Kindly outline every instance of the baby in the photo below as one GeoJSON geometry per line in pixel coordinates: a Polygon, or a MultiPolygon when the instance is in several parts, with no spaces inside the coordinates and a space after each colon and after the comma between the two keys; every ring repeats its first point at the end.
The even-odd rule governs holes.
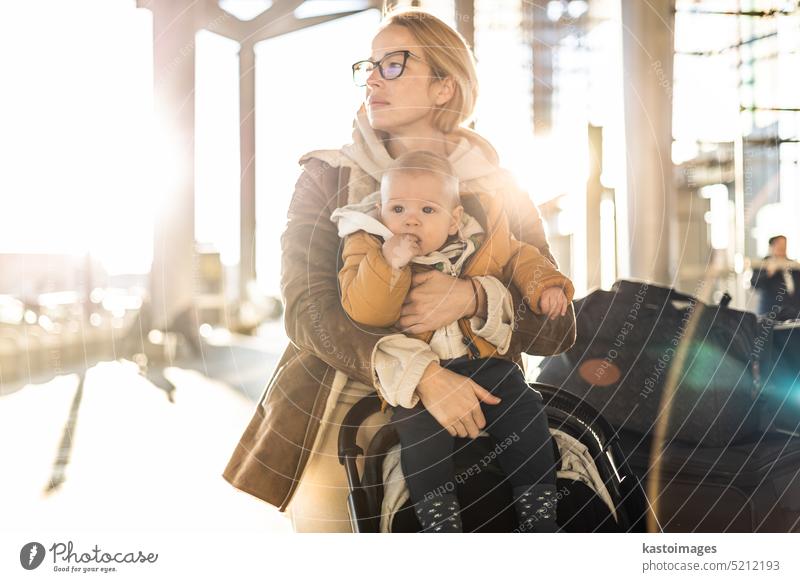
{"type": "MultiPolygon", "coordinates": [[[[520,531],[555,531],[555,469],[550,435],[541,395],[529,387],[519,366],[502,356],[507,352],[512,326],[498,324],[498,319],[512,315],[498,306],[509,302],[501,285],[515,284],[532,310],[553,318],[563,316],[574,293],[572,283],[534,247],[512,238],[501,200],[486,193],[470,197],[471,209],[482,221],[465,212],[459,193],[459,183],[448,160],[430,152],[416,151],[398,157],[382,176],[380,191],[355,204],[337,209],[331,216],[343,240],[343,266],[339,273],[343,307],[357,323],[380,327],[394,327],[411,286],[412,270],[436,269],[454,277],[469,278],[476,294],[476,313],[429,333],[405,335],[426,342],[441,366],[468,377],[500,399],[498,403],[481,402],[487,432],[497,441],[510,444],[497,459],[512,485],[520,531]],[[477,314],[483,287],[490,308],[485,320],[477,314]]],[[[459,502],[454,493],[453,427],[442,427],[413,393],[421,374],[412,372],[416,360],[423,369],[431,362],[407,338],[391,336],[381,349],[393,355],[395,361],[375,360],[380,397],[392,394],[392,422],[401,442],[401,465],[422,531],[462,532],[459,502]],[[409,399],[394,396],[411,392],[409,399]]]]}

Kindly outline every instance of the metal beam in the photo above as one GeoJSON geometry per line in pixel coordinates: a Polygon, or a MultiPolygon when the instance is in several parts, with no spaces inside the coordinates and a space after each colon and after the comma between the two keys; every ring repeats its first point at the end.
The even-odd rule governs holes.
{"type": "Polygon", "coordinates": [[[256,152],[255,119],[256,112],[255,95],[255,57],[253,43],[247,42],[242,44],[239,54],[240,70],[239,80],[240,84],[240,108],[239,112],[240,126],[240,254],[239,277],[239,301],[245,301],[247,297],[247,288],[250,282],[256,279],[255,255],[256,239],[256,183],[255,160],[256,152]]]}
{"type": "Polygon", "coordinates": [[[464,38],[470,48],[474,50],[475,44],[475,11],[474,0],[455,0],[454,6],[455,16],[455,20],[458,31],[464,38]]]}
{"type": "Polygon", "coordinates": [[[220,8],[217,0],[204,0],[204,7],[207,20],[216,24],[213,31],[241,43],[248,42],[255,43],[317,25],[362,12],[369,9],[380,9],[383,3],[378,0],[371,0],[365,8],[305,18],[297,18],[293,13],[303,2],[303,0],[289,0],[277,1],[267,10],[252,20],[242,22],[220,8]]]}
{"type": "Polygon", "coordinates": [[[359,13],[365,10],[353,10],[344,12],[301,19],[293,18],[285,18],[275,21],[267,23],[258,27],[248,27],[247,32],[242,41],[252,42],[254,43],[286,34],[328,22],[359,13]]]}

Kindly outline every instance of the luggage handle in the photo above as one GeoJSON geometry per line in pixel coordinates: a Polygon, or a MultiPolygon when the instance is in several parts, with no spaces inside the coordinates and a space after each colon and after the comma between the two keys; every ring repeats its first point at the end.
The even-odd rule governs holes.
{"type": "Polygon", "coordinates": [[[714,305],[709,305],[702,301],[698,298],[681,292],[669,287],[664,287],[656,285],[652,285],[644,281],[636,281],[624,279],[618,279],[612,286],[611,290],[616,293],[625,292],[630,292],[629,288],[623,291],[622,286],[626,287],[638,284],[647,286],[647,290],[645,293],[645,298],[652,298],[657,301],[663,299],[663,302],[672,301],[687,302],[711,307],[728,308],[733,297],[725,290],[718,304],[714,305]]]}

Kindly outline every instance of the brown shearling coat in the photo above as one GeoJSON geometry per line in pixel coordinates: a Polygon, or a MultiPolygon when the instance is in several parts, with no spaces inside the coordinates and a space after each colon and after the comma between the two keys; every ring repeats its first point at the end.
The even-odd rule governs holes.
{"type": "MultiPolygon", "coordinates": [[[[282,237],[282,264],[281,287],[285,306],[284,321],[290,343],[278,364],[260,400],[223,473],[223,477],[232,485],[285,511],[307,464],[337,369],[366,385],[375,386],[371,358],[376,342],[383,336],[394,334],[396,330],[354,324],[341,306],[337,276],[342,265],[339,235],[330,217],[333,210],[347,203],[351,168],[334,166],[318,158],[307,158],[289,207],[287,227],[282,237]]],[[[570,348],[575,340],[575,318],[571,303],[566,316],[552,320],[534,313],[522,303],[520,293],[511,285],[516,321],[509,349],[505,357],[520,363],[520,352],[549,356],[570,348]]],[[[510,230],[514,237],[538,248],[554,265],[538,211],[524,192],[515,190],[502,193],[510,230]]],[[[464,209],[486,225],[486,217],[474,196],[471,203],[465,196],[464,209]]]]}

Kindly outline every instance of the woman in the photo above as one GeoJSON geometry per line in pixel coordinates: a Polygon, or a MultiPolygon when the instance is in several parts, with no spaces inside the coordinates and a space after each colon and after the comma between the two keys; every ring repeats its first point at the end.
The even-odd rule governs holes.
{"type": "MultiPolygon", "coordinates": [[[[365,100],[354,123],[353,142],[339,150],[314,151],[300,159],[303,168],[290,206],[283,241],[282,293],[285,301],[285,326],[291,341],[223,475],[232,485],[291,513],[295,531],[351,531],[346,504],[348,491],[344,470],[338,462],[336,447],[339,426],[353,402],[377,389],[374,366],[393,357],[393,347],[412,340],[394,330],[358,326],[343,312],[338,295],[339,237],[329,215],[337,207],[356,202],[377,189],[380,176],[393,159],[410,150],[429,150],[449,158],[459,178],[462,197],[481,190],[503,198],[514,237],[535,246],[554,263],[537,209],[499,166],[495,150],[481,137],[463,126],[472,115],[478,91],[474,60],[461,35],[436,18],[422,11],[404,11],[387,16],[373,41],[371,62],[356,63],[354,72],[366,85],[365,100]]],[[[415,276],[399,322],[400,331],[417,333],[434,330],[475,312],[486,324],[474,332],[499,348],[506,358],[520,363],[520,352],[548,355],[566,350],[575,342],[574,312],[553,320],[533,314],[522,302],[519,293],[494,279],[474,286],[469,279],[455,279],[434,271],[415,276]]],[[[434,417],[454,435],[476,437],[483,423],[479,401],[494,402],[491,394],[467,378],[439,366],[437,359],[424,356],[396,362],[401,372],[416,380],[418,396],[434,417]]],[[[378,423],[361,431],[364,444],[379,427],[378,423]]]]}

